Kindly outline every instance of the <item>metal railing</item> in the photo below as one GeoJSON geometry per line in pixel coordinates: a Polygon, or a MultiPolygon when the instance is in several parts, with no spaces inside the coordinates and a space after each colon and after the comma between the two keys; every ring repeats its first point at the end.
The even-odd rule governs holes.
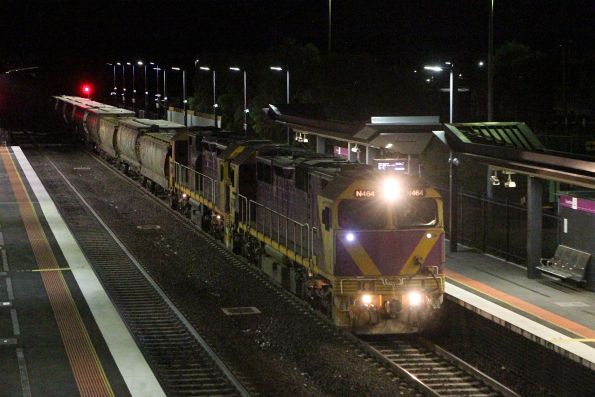
{"type": "Polygon", "coordinates": [[[174,162],[174,182],[188,189],[192,192],[196,193],[202,198],[215,204],[217,196],[217,182],[212,178],[179,163],[174,162]]]}
{"type": "Polygon", "coordinates": [[[306,223],[302,223],[292,219],[278,212],[242,195],[238,195],[237,208],[240,222],[256,232],[287,248],[302,258],[311,258],[312,241],[313,237],[310,226],[306,223]]]}
{"type": "MultiPolygon", "coordinates": [[[[526,264],[527,207],[515,204],[508,199],[500,201],[477,195],[459,192],[459,200],[458,218],[459,242],[488,253],[522,264],[526,264]]],[[[542,255],[547,258],[552,256],[558,244],[559,238],[559,228],[560,218],[554,214],[543,211],[542,216],[542,255]]],[[[436,187],[442,195],[444,202],[445,231],[448,235],[449,216],[448,209],[449,194],[448,190],[436,187]]]]}

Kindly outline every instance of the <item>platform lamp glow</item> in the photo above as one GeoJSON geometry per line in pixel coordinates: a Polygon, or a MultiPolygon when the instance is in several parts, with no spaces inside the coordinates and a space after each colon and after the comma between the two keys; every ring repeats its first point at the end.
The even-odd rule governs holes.
{"type": "MultiPolygon", "coordinates": [[[[290,75],[289,70],[286,69],[286,103],[289,104],[290,102],[290,75]]],[[[278,66],[272,66],[271,65],[270,70],[280,72],[284,70],[282,67],[278,66]]],[[[287,128],[287,144],[291,144],[290,134],[290,130],[288,126],[287,128]]]]}
{"type": "Polygon", "coordinates": [[[247,76],[246,71],[241,69],[238,67],[229,67],[229,70],[236,72],[238,72],[242,71],[243,73],[243,85],[244,101],[243,114],[244,116],[243,127],[245,134],[248,134],[248,130],[247,117],[249,110],[247,107],[247,76]]]}

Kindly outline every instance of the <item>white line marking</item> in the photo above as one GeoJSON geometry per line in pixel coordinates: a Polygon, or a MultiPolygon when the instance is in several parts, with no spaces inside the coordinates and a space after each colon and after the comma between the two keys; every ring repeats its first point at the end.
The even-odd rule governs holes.
{"type": "Polygon", "coordinates": [[[3,266],[3,270],[8,273],[9,269],[7,257],[6,250],[2,248],[1,253],[3,266]]]}
{"type": "Polygon", "coordinates": [[[19,336],[20,334],[20,327],[17,314],[16,309],[11,309],[10,312],[13,328],[13,332],[15,336],[19,336]]]}
{"type": "Polygon", "coordinates": [[[12,150],[27,180],[39,203],[44,216],[65,258],[72,270],[74,276],[120,372],[132,396],[153,397],[165,397],[165,393],[125,325],[102,286],[93,270],[58,211],[54,203],[34,170],[20,148],[13,145],[12,150]]]}
{"type": "Polygon", "coordinates": [[[212,350],[208,344],[169,298],[161,288],[146,271],[115,234],[72,184],[68,180],[60,170],[53,164],[51,165],[56,169],[57,173],[61,175],[64,181],[71,189],[79,199],[93,215],[133,263],[146,279],[185,326],[195,339],[205,350],[209,356],[227,376],[227,378],[238,390],[242,397],[250,396],[239,381],[221,360],[212,350]]]}
{"type": "Polygon", "coordinates": [[[17,348],[16,351],[19,368],[23,397],[32,397],[30,386],[27,368],[23,350],[22,348],[17,348]]]}
{"type": "Polygon", "coordinates": [[[14,295],[11,278],[9,277],[6,278],[7,291],[8,299],[11,301],[15,300],[14,299],[14,295]]]}

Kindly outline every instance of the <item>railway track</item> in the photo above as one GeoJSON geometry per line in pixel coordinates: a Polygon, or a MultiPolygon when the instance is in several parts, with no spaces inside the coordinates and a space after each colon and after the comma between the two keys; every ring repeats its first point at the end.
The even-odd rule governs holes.
{"type": "MultiPolygon", "coordinates": [[[[324,316],[314,311],[304,302],[277,286],[261,271],[230,252],[220,242],[206,237],[205,242],[232,263],[257,277],[269,288],[275,290],[281,299],[291,305],[302,308],[302,313],[350,346],[357,346],[361,352],[359,358],[365,360],[399,384],[403,395],[454,396],[519,396],[512,391],[437,347],[432,348],[420,343],[412,343],[401,337],[369,338],[361,339],[335,328],[324,316]]],[[[106,253],[128,252],[120,242],[115,252],[105,245],[104,240],[113,241],[105,236],[90,233],[87,223],[78,214],[79,226],[73,218],[74,226],[73,231],[79,240],[91,250],[92,261],[100,263],[100,269],[96,270],[106,285],[121,285],[113,289],[117,301],[129,306],[129,311],[121,310],[133,333],[144,332],[138,336],[139,344],[155,351],[146,355],[162,361],[154,366],[158,376],[168,383],[175,396],[197,395],[193,388],[200,387],[202,380],[206,386],[206,395],[240,395],[226,382],[221,380],[226,378],[211,365],[205,368],[203,363],[193,363],[188,366],[187,356],[203,358],[204,354],[187,354],[192,350],[185,345],[191,340],[170,316],[158,321],[146,317],[146,313],[164,313],[168,311],[153,295],[138,288],[135,282],[125,283],[121,281],[132,270],[122,270],[122,264],[132,259],[106,257],[106,253]],[[168,335],[176,335],[169,341],[165,341],[168,335]],[[179,358],[170,352],[182,352],[179,358]],[[222,390],[207,389],[216,385],[222,390]],[[144,302],[140,307],[138,301],[144,302]],[[218,374],[213,378],[212,373],[218,374]]],[[[73,213],[78,201],[65,189],[57,187],[51,191],[64,191],[56,200],[65,203],[63,213],[73,213]]],[[[149,194],[151,199],[161,204],[182,221],[194,233],[205,239],[205,234],[181,214],[173,210],[161,199],[149,194]]],[[[99,158],[94,158],[116,175],[139,189],[146,191],[138,182],[123,174],[99,158]]],[[[143,273],[142,267],[136,262],[136,271],[143,273]]]]}
{"type": "Polygon", "coordinates": [[[108,293],[157,376],[168,396],[247,396],[252,395],[245,379],[240,380],[231,372],[189,322],[89,205],[75,188],[50,160],[46,159],[52,165],[45,170],[37,166],[37,171],[54,200],[108,293]]]}
{"type": "Polygon", "coordinates": [[[451,396],[494,397],[499,396],[514,397],[519,395],[453,355],[423,339],[419,337],[411,336],[392,335],[394,336],[370,336],[362,337],[363,341],[375,352],[378,357],[390,362],[395,369],[416,382],[417,389],[424,395],[433,396],[451,396]]]}

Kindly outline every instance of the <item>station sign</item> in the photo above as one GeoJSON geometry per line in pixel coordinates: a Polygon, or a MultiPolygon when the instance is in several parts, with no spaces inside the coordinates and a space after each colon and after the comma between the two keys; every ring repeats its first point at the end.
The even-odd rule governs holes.
{"type": "Polygon", "coordinates": [[[375,159],[377,165],[377,169],[381,171],[389,171],[406,172],[408,167],[408,163],[407,159],[375,159]]]}

